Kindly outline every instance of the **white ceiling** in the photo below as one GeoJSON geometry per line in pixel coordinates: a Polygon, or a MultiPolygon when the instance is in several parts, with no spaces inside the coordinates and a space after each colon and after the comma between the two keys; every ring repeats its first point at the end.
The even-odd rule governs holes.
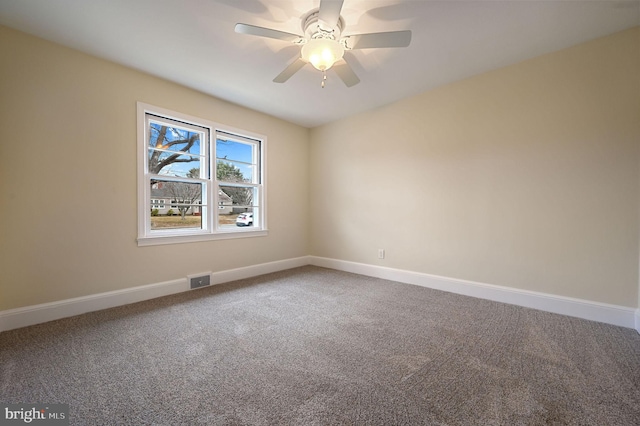
{"type": "Polygon", "coordinates": [[[234,33],[234,25],[239,22],[302,34],[301,19],[309,10],[319,7],[319,0],[0,0],[0,24],[20,30],[184,85],[223,99],[308,127],[313,127],[359,112],[378,107],[441,85],[640,25],[640,1],[568,1],[556,0],[534,1],[512,1],[345,0],[342,13],[346,25],[342,35],[411,29],[413,35],[409,48],[359,50],[347,52],[345,57],[362,81],[350,89],[329,69],[326,88],[321,88],[321,73],[307,65],[284,84],[272,83],[273,78],[299,55],[299,48],[286,42],[234,33]]]}

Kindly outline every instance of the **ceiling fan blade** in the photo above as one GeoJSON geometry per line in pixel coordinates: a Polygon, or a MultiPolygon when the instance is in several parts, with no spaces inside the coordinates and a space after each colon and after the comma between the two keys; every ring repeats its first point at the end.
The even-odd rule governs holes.
{"type": "Polygon", "coordinates": [[[343,38],[346,42],[347,48],[350,49],[385,48],[406,47],[411,43],[411,30],[404,30],[406,31],[401,31],[377,33],[361,34],[348,36],[343,38]]]}
{"type": "Polygon", "coordinates": [[[334,69],[336,73],[345,84],[347,87],[351,87],[359,83],[361,81],[346,61],[343,59],[334,64],[332,68],[334,69]]]}
{"type": "Polygon", "coordinates": [[[298,42],[304,38],[300,36],[295,34],[294,34],[281,31],[242,23],[238,23],[235,27],[235,32],[238,33],[264,37],[286,41],[293,42],[298,42]]]}
{"type": "Polygon", "coordinates": [[[275,77],[273,81],[277,83],[283,83],[285,82],[305,65],[308,64],[302,58],[298,58],[284,69],[279,75],[275,77]]]}
{"type": "Polygon", "coordinates": [[[344,0],[321,0],[320,2],[318,19],[329,27],[326,29],[331,29],[337,25],[340,15],[344,0]]]}

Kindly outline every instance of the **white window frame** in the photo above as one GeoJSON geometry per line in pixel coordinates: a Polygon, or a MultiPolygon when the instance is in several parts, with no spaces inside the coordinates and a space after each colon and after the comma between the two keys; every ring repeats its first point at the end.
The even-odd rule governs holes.
{"type": "Polygon", "coordinates": [[[266,236],[268,234],[266,216],[266,148],[267,140],[265,136],[219,124],[215,122],[143,103],[137,102],[138,184],[138,246],[143,246],[195,242],[208,240],[229,239],[266,236]],[[200,179],[178,178],[162,175],[160,179],[199,182],[204,186],[201,213],[202,227],[166,230],[151,230],[151,213],[152,206],[150,180],[159,176],[148,173],[148,144],[149,138],[147,120],[148,114],[207,129],[209,137],[207,141],[200,141],[207,157],[207,171],[202,173],[200,179]],[[253,182],[248,185],[256,189],[257,195],[253,227],[219,227],[219,203],[218,188],[226,183],[216,181],[216,142],[219,131],[226,136],[233,135],[240,141],[254,143],[257,148],[255,151],[258,156],[258,169],[253,182]]]}

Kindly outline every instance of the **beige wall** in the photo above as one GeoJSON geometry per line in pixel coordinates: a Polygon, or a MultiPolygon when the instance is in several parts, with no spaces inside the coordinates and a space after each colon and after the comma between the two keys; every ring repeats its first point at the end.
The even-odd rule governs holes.
{"type": "Polygon", "coordinates": [[[76,52],[0,26],[0,194],[2,219],[0,223],[0,310],[20,307],[181,278],[191,273],[222,270],[308,255],[308,129],[230,104],[157,78],[76,52]],[[268,139],[268,237],[149,247],[137,247],[136,158],[136,104],[137,100],[266,135],[268,139]]]}
{"type": "Polygon", "coordinates": [[[640,111],[640,29],[634,29],[452,84],[376,110],[311,130],[311,254],[321,256],[384,266],[631,307],[638,306],[640,111]],[[385,248],[387,259],[377,260],[377,248],[385,248]]]}

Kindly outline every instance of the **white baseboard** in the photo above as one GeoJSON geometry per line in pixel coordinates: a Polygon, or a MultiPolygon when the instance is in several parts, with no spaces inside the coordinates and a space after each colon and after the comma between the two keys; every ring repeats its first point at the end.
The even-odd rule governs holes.
{"type": "Polygon", "coordinates": [[[441,290],[454,293],[516,305],[600,322],[630,328],[635,328],[640,334],[640,309],[631,308],[536,292],[433,275],[422,273],[326,258],[310,256],[310,264],[323,267],[379,278],[441,290]]]}
{"type": "Polygon", "coordinates": [[[58,319],[132,303],[177,293],[188,289],[187,278],[108,292],[47,303],[7,310],[0,312],[0,331],[8,330],[46,322],[58,319]]]}
{"type": "Polygon", "coordinates": [[[305,266],[310,264],[308,255],[301,257],[266,263],[212,273],[211,284],[218,284],[243,279],[270,273],[277,272],[298,267],[305,266]]]}
{"type": "MultiPolygon", "coordinates": [[[[86,296],[8,310],[0,311],[0,332],[90,312],[138,302],[190,290],[188,280],[185,278],[86,296]]],[[[211,280],[212,285],[251,277],[293,268],[310,264],[307,256],[303,257],[272,262],[212,273],[211,280]]]]}
{"type": "MultiPolygon", "coordinates": [[[[635,329],[640,333],[640,309],[631,308],[493,285],[409,271],[314,256],[305,256],[296,258],[211,273],[211,285],[238,280],[308,265],[314,265],[379,278],[501,302],[635,329]]],[[[180,279],[59,301],[8,310],[0,311],[0,332],[90,312],[142,301],[190,290],[187,278],[180,279]]]]}

